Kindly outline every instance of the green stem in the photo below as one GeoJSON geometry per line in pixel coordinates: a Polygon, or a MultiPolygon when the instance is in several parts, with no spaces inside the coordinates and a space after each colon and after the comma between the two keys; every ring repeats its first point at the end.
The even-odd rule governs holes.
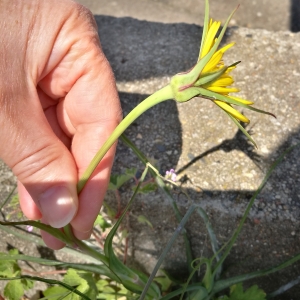
{"type": "MultiPolygon", "coordinates": [[[[151,95],[134,108],[120,123],[113,132],[100,149],[96,154],[87,168],[79,180],[77,184],[77,191],[79,195],[82,190],[96,168],[107,152],[120,136],[139,116],[150,108],[162,102],[173,98],[173,93],[169,84],[163,88],[157,91],[151,95]]],[[[67,237],[75,243],[78,246],[86,253],[90,252],[91,256],[104,262],[105,256],[101,255],[96,255],[95,251],[89,247],[82,243],[73,235],[71,225],[69,224],[64,227],[64,231],[67,237]]]]}
{"type": "Polygon", "coordinates": [[[173,93],[170,85],[168,85],[151,95],[134,108],[121,122],[116,128],[111,135],[106,141],[101,148],[94,157],[86,170],[79,180],[77,187],[78,194],[80,193],[89,179],[93,172],[104,156],[111,147],[117,140],[120,136],[139,116],[150,108],[159,103],[173,98],[173,93]]]}
{"type": "Polygon", "coordinates": [[[68,225],[64,227],[64,233],[69,237],[72,242],[67,245],[71,247],[76,247],[82,251],[84,253],[100,261],[107,266],[109,265],[109,263],[108,258],[104,255],[100,253],[94,249],[90,247],[80,240],[75,237],[73,233],[72,228],[70,225],[68,225]]]}
{"type": "Polygon", "coordinates": [[[269,269],[258,271],[253,272],[248,274],[241,275],[227,279],[221,280],[216,282],[213,288],[213,294],[217,293],[235,284],[259,277],[268,275],[279,271],[291,265],[300,260],[300,253],[292,258],[286,261],[275,267],[273,267],[269,269]]]}

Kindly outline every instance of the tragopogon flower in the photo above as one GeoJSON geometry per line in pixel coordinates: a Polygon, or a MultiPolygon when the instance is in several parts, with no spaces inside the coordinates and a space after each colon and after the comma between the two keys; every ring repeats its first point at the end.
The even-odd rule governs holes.
{"type": "Polygon", "coordinates": [[[218,37],[216,37],[222,23],[209,19],[209,7],[208,0],[206,0],[206,7],[204,24],[201,45],[197,64],[189,71],[184,73],[180,73],[172,77],[171,84],[175,100],[179,102],[185,102],[196,96],[199,96],[211,100],[222,109],[254,144],[256,144],[251,137],[242,126],[240,122],[247,123],[251,121],[232,106],[235,105],[243,107],[254,111],[271,115],[273,114],[252,107],[253,102],[229,94],[239,92],[238,88],[231,86],[234,82],[231,72],[235,69],[239,62],[226,66],[223,60],[223,54],[235,44],[231,43],[218,50],[219,46],[229,22],[235,11],[230,15],[218,37]]]}
{"type": "Polygon", "coordinates": [[[238,92],[238,88],[232,87],[233,81],[231,74],[232,70],[237,66],[239,62],[227,66],[223,61],[223,54],[234,45],[232,43],[218,50],[221,41],[224,35],[229,22],[234,12],[230,15],[217,38],[216,38],[220,23],[209,20],[209,11],[208,0],[206,0],[205,18],[201,45],[198,60],[196,64],[190,71],[178,74],[172,77],[169,84],[152,94],[133,109],[119,124],[97,153],[80,179],[77,188],[78,193],[80,193],[101,160],[110,148],[127,128],[142,114],[150,108],[166,100],[173,99],[179,102],[185,102],[196,96],[199,96],[211,100],[223,110],[234,122],[247,137],[255,144],[252,138],[243,127],[240,122],[249,123],[249,119],[243,115],[232,106],[235,105],[258,112],[271,115],[273,114],[252,107],[253,102],[230,95],[229,93],[238,92]]]}

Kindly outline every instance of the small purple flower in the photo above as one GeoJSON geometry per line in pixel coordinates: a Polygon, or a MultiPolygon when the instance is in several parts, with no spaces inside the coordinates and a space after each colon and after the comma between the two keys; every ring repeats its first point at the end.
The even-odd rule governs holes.
{"type": "Polygon", "coordinates": [[[166,173],[165,178],[174,182],[176,181],[177,177],[177,176],[174,169],[170,169],[170,171],[166,171],[166,173]]]}
{"type": "Polygon", "coordinates": [[[33,226],[29,225],[28,226],[27,224],[26,229],[28,232],[32,232],[33,228],[33,226]]]}

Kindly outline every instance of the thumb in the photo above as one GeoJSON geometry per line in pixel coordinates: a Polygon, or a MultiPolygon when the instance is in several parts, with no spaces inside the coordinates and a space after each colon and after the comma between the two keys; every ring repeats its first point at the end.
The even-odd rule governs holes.
{"type": "Polygon", "coordinates": [[[66,146],[59,139],[52,130],[47,120],[41,107],[26,104],[27,108],[21,109],[22,116],[18,116],[13,120],[18,120],[14,126],[6,123],[4,129],[0,135],[4,141],[8,141],[4,150],[0,148],[0,153],[3,159],[13,171],[21,184],[20,200],[23,211],[27,217],[31,218],[33,209],[32,200],[40,212],[44,220],[53,227],[59,228],[68,224],[76,214],[78,206],[78,200],[76,188],[77,178],[77,171],[74,160],[66,146]]]}

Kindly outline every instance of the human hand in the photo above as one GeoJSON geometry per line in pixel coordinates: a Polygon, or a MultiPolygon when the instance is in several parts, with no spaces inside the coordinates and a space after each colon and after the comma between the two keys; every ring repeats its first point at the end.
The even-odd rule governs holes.
{"type": "MultiPolygon", "coordinates": [[[[21,207],[27,218],[35,220],[40,219],[53,227],[60,228],[71,222],[74,234],[78,239],[85,239],[89,237],[95,219],[100,209],[106,190],[116,147],[110,149],[79,196],[77,197],[76,185],[79,178],[103,143],[121,120],[121,111],[112,71],[101,49],[94,20],[90,12],[80,5],[70,0],[2,0],[0,4],[0,28],[1,32],[0,57],[0,127],[0,156],[18,178],[18,188],[21,207]]],[[[43,239],[50,248],[57,249],[63,248],[64,244],[47,233],[42,232],[43,239]]]]}

